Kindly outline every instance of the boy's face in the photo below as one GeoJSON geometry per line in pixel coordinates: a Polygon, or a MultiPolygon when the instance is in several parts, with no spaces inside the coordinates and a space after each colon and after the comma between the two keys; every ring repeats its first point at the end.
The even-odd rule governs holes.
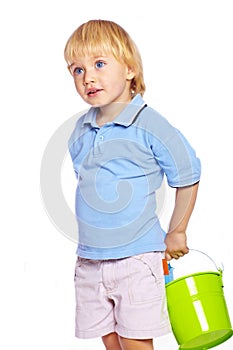
{"type": "Polygon", "coordinates": [[[87,56],[79,57],[69,66],[72,76],[73,74],[76,89],[78,93],[84,101],[93,106],[99,107],[111,104],[111,103],[120,102],[128,103],[131,99],[130,88],[131,81],[135,75],[133,71],[123,63],[116,60],[112,54],[102,55],[97,57],[87,56]]]}

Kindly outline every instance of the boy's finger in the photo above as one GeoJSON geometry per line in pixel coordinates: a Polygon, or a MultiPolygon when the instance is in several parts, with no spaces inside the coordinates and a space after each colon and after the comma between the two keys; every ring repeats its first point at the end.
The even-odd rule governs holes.
{"type": "Polygon", "coordinates": [[[165,252],[165,259],[168,261],[172,260],[172,256],[166,251],[165,252]]]}

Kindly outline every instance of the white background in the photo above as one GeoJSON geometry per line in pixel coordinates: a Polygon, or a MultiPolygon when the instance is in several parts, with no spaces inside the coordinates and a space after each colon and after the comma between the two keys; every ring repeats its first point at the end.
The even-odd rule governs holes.
{"type": "MultiPolygon", "coordinates": [[[[8,0],[0,8],[1,63],[0,67],[1,97],[1,237],[0,255],[1,281],[0,315],[2,348],[12,350],[17,348],[28,349],[84,350],[104,349],[99,340],[82,341],[74,338],[74,303],[73,276],[76,244],[63,236],[50,220],[44,209],[40,193],[40,165],[44,150],[54,131],[68,118],[87,107],[76,94],[72,80],[67,71],[63,55],[64,46],[71,33],[83,22],[94,18],[108,19],[118,22],[129,32],[139,47],[143,59],[147,89],[145,100],[184,133],[196,150],[202,162],[203,171],[198,200],[189,227],[189,246],[204,251],[218,263],[224,263],[224,289],[230,315],[233,321],[232,236],[232,155],[233,143],[232,139],[233,57],[232,49],[233,17],[232,2],[223,0],[119,1],[77,1],[68,0],[14,1],[8,0]]],[[[155,348],[161,350],[178,349],[172,334],[155,341],[155,348]]],[[[69,198],[72,189],[73,174],[71,166],[69,171],[65,170],[63,176],[64,190],[69,198]]],[[[233,337],[217,349],[231,350],[233,346],[233,337]]],[[[168,212],[164,210],[162,219],[166,225],[168,212]]],[[[68,159],[65,164],[70,165],[68,159]]]]}

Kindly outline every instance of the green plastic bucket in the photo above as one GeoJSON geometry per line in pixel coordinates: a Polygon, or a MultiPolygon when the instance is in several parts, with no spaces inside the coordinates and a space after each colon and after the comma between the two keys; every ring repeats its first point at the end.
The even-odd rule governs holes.
{"type": "Polygon", "coordinates": [[[204,272],[196,273],[179,278],[171,282],[166,285],[166,291],[169,316],[173,332],[177,342],[180,346],[179,349],[199,350],[208,349],[218,345],[230,338],[233,334],[231,323],[223,291],[222,270],[218,270],[218,272],[204,272]]]}

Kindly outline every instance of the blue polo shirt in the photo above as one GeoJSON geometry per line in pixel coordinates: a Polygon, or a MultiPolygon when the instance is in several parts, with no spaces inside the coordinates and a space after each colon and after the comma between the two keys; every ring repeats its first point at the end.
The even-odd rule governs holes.
{"type": "Polygon", "coordinates": [[[139,94],[123,110],[114,121],[99,127],[96,122],[97,108],[90,108],[88,112],[79,118],[69,141],[69,148],[74,168],[78,181],[76,195],[76,214],[78,225],[78,243],[77,254],[81,257],[91,259],[117,259],[151,251],[162,251],[166,249],[164,242],[166,233],[161,227],[158,215],[156,213],[156,192],[161,186],[164,174],[170,187],[184,187],[198,182],[200,178],[200,162],[193,149],[183,135],[163,117],[153,109],[147,106],[139,94]]]}

